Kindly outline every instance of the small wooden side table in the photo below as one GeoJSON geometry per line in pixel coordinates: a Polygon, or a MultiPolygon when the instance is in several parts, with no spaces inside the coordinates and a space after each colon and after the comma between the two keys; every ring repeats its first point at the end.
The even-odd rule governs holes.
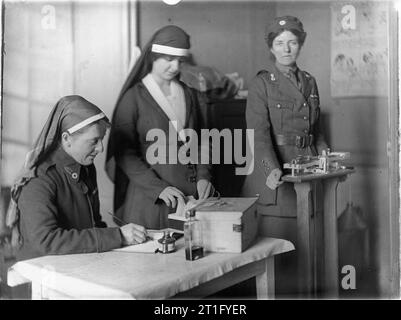
{"type": "Polygon", "coordinates": [[[294,183],[294,187],[297,195],[297,246],[296,246],[298,261],[298,284],[300,293],[308,298],[313,295],[316,291],[318,279],[322,278],[322,286],[324,295],[329,298],[337,298],[339,293],[338,264],[338,245],[337,222],[337,188],[340,181],[345,181],[348,175],[354,173],[355,169],[343,169],[325,174],[308,174],[296,176],[286,175],[282,177],[282,181],[294,183]],[[314,224],[316,232],[315,236],[311,235],[312,230],[311,217],[313,214],[312,192],[314,182],[321,180],[323,187],[323,217],[317,214],[314,218],[314,224]],[[323,265],[323,275],[320,274],[319,266],[323,265]],[[319,239],[319,235],[323,234],[323,245],[319,239]],[[323,262],[320,256],[320,254],[323,258],[323,262]]]}

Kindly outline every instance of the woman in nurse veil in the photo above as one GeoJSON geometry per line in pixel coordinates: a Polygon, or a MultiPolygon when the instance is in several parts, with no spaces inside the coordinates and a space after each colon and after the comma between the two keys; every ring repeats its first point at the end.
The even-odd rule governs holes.
{"type": "MultiPolygon", "coordinates": [[[[183,201],[190,195],[200,199],[206,198],[215,192],[211,182],[210,165],[200,163],[201,148],[200,144],[196,146],[197,154],[185,154],[192,160],[188,163],[181,161],[177,154],[188,140],[182,129],[191,129],[199,135],[202,126],[199,105],[194,91],[178,80],[180,65],[187,55],[190,47],[189,37],[186,32],[177,26],[169,25],[158,30],[144,48],[129,75],[121,91],[113,114],[111,131],[107,150],[106,169],[108,175],[115,185],[114,196],[114,207],[115,215],[127,222],[134,222],[149,228],[168,228],[168,214],[174,212],[179,201],[183,201]],[[166,143],[159,150],[167,158],[157,163],[150,158],[148,150],[155,142],[160,146],[159,137],[149,142],[146,138],[151,129],[164,133],[166,143]],[[177,139],[169,139],[171,134],[178,135],[177,139]]],[[[192,143],[197,140],[189,138],[192,143]]]]}

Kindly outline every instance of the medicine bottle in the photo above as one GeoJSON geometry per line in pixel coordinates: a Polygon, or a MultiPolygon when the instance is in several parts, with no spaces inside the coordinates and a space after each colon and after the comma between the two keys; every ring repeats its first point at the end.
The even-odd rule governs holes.
{"type": "Polygon", "coordinates": [[[197,220],[195,216],[195,210],[190,210],[186,212],[186,217],[187,219],[184,224],[184,232],[185,250],[186,260],[195,260],[200,258],[204,256],[203,242],[202,235],[202,226],[201,221],[197,220]]]}

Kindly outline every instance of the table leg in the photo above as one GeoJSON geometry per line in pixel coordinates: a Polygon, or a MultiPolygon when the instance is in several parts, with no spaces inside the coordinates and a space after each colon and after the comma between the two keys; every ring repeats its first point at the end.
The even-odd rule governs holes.
{"type": "Polygon", "coordinates": [[[274,271],[275,273],[274,266],[274,256],[265,259],[265,270],[262,274],[256,275],[256,281],[257,299],[263,300],[268,299],[275,299],[275,282],[274,271]]]}
{"type": "Polygon", "coordinates": [[[5,278],[6,272],[5,261],[3,253],[3,249],[1,247],[1,243],[0,245],[0,283],[3,282],[5,282],[6,276],[5,278]]]}
{"type": "Polygon", "coordinates": [[[42,287],[41,283],[37,282],[32,282],[31,285],[31,296],[32,300],[41,300],[45,297],[42,296],[42,287]]]}
{"type": "Polygon", "coordinates": [[[324,239],[323,216],[324,212],[323,205],[323,186],[320,181],[319,181],[314,191],[314,230],[315,228],[314,236],[314,240],[313,240],[315,248],[314,254],[315,276],[315,298],[320,298],[324,291],[324,239]]]}
{"type": "Polygon", "coordinates": [[[337,189],[339,181],[338,177],[323,180],[324,188],[324,266],[324,291],[328,298],[337,298],[339,293],[338,283],[339,285],[338,272],[338,245],[337,222],[337,189]]]}
{"type": "Polygon", "coordinates": [[[310,230],[312,207],[311,182],[294,183],[294,187],[297,195],[297,245],[298,275],[298,280],[299,294],[303,296],[310,297],[313,286],[313,256],[311,250],[310,230]]]}

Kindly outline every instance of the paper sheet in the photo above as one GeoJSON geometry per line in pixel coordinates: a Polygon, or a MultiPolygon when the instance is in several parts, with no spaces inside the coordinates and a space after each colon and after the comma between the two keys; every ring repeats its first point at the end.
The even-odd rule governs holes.
{"type": "Polygon", "coordinates": [[[185,204],[183,201],[178,201],[177,207],[175,215],[179,216],[180,217],[185,218],[185,212],[192,208],[193,207],[197,204],[197,200],[195,200],[193,196],[188,196],[188,200],[185,204]]]}
{"type": "Polygon", "coordinates": [[[149,240],[144,243],[128,246],[112,250],[115,251],[123,252],[142,253],[155,253],[158,248],[158,241],[156,240],[149,240]]]}
{"type": "Polygon", "coordinates": [[[169,232],[170,234],[175,233],[183,233],[182,231],[170,228],[165,228],[167,229],[155,230],[147,230],[147,234],[149,238],[147,241],[141,244],[137,244],[124,247],[115,249],[111,251],[127,252],[138,253],[156,253],[156,251],[159,247],[158,239],[161,239],[163,236],[165,231],[169,232]]]}
{"type": "Polygon", "coordinates": [[[177,206],[176,213],[172,215],[179,217],[181,217],[185,219],[185,212],[186,212],[196,207],[200,206],[205,207],[214,205],[220,201],[219,198],[214,198],[196,199],[192,196],[188,196],[188,201],[185,203],[179,201],[177,206]]]}

